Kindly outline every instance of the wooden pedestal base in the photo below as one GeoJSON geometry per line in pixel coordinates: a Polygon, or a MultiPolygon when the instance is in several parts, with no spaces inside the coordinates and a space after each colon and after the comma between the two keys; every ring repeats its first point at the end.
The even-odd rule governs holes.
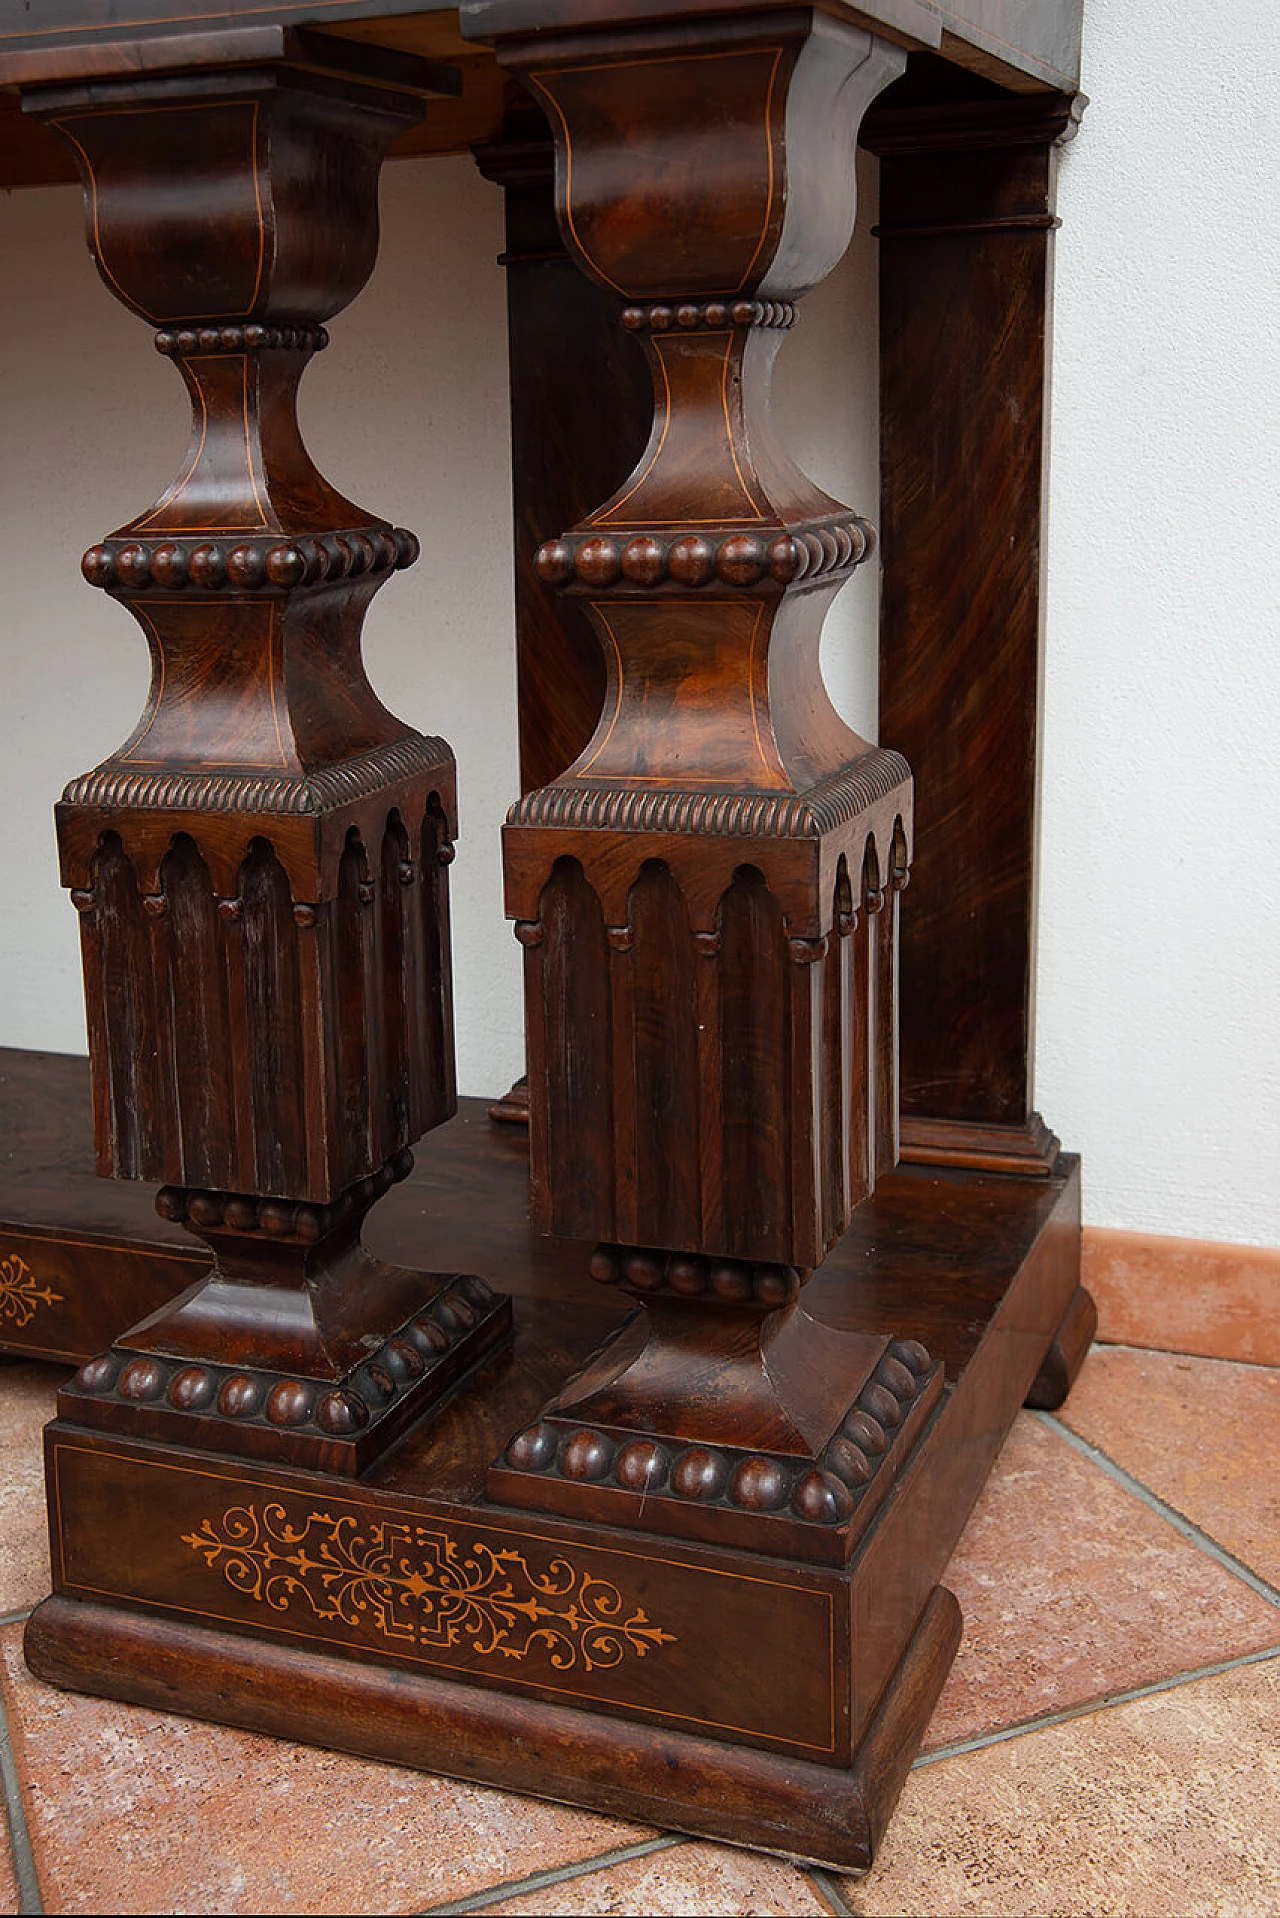
{"type": "Polygon", "coordinates": [[[379,1250],[481,1275],[514,1296],[515,1334],[357,1480],[89,1429],[64,1415],[47,1433],[55,1595],[32,1618],[27,1639],[31,1667],[48,1681],[522,1790],[855,1871],[867,1868],[959,1640],[955,1602],[939,1589],[947,1561],[1009,1425],[1056,1342],[1064,1351],[1079,1326],[1078,1170],[1068,1158],[1039,1181],[912,1168],[887,1176],[805,1292],[805,1311],[835,1332],[915,1338],[945,1367],[946,1390],[907,1451],[872,1523],[843,1564],[798,1563],[787,1555],[668,1536],[598,1518],[513,1509],[485,1494],[490,1464],[618,1324],[626,1305],[585,1276],[589,1248],[530,1236],[519,1144],[471,1103],[435,1136],[430,1174],[391,1193],[379,1250]]]}
{"type": "MultiPolygon", "coordinates": [[[[943,1392],[943,1372],[921,1345],[820,1325],[794,1301],[774,1310],[679,1297],[651,1299],[615,1332],[487,1473],[487,1494],[493,1502],[812,1563],[845,1566],[932,1417],[943,1392]]],[[[724,1262],[646,1259],[697,1283],[700,1267],[746,1288],[751,1270],[724,1262]]],[[[781,1288],[776,1267],[765,1272],[781,1288]]]]}

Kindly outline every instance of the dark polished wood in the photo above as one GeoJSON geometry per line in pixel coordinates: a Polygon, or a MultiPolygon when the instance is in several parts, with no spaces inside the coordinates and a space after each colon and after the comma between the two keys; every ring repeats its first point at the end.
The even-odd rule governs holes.
{"type": "Polygon", "coordinates": [[[57,1598],[33,1619],[27,1653],[49,1680],[557,1797],[852,1869],[865,1868],[956,1646],[949,1603],[931,1597],[1011,1419],[1075,1293],[1079,1174],[1069,1160],[1046,1182],[909,1169],[887,1176],[808,1290],[808,1308],[829,1333],[887,1334],[905,1321],[943,1364],[946,1387],[922,1440],[847,1566],[797,1565],[788,1558],[497,1507],[484,1496],[486,1470],[504,1432],[530,1421],[550,1390],[620,1318],[615,1295],[584,1278],[584,1247],[531,1234],[521,1150],[470,1100],[434,1139],[430,1175],[405,1182],[388,1201],[384,1251],[396,1257],[427,1236],[441,1259],[499,1282],[517,1298],[515,1342],[354,1484],[271,1462],[227,1459],[85,1429],[79,1418],[50,1427],[57,1598]],[[438,1569],[448,1539],[476,1595],[474,1613],[443,1605],[438,1569]],[[494,1552],[510,1599],[493,1606],[494,1552]]]}
{"type": "MultiPolygon", "coordinates": [[[[655,17],[646,0],[475,0],[461,24],[539,95],[552,120],[562,238],[643,349],[652,385],[652,431],[611,496],[550,527],[534,559],[540,582],[585,610],[605,656],[605,702],[590,740],[516,802],[504,839],[509,910],[526,954],[533,1181],[517,1136],[453,1106],[446,873],[454,829],[452,757],[380,706],[359,663],[364,607],[415,542],[335,495],[304,454],[293,403],[305,362],[373,264],[377,167],[440,77],[429,48],[318,33],[287,6],[247,15],[73,12],[56,38],[6,16],[0,0],[0,70],[80,156],[98,266],[187,380],[196,425],[188,465],[156,505],[87,554],[85,573],[138,616],[154,655],[153,693],[132,740],[68,790],[58,817],[64,876],[82,916],[99,1170],[161,1184],[161,1216],[204,1240],[213,1264],[79,1368],[46,1435],[54,1594],[30,1622],[28,1658],[49,1679],[334,1743],[865,1870],[958,1641],[944,1565],[1019,1403],[1071,1373],[1087,1336],[1075,1163],[1055,1156],[1036,1179],[896,1166],[899,921],[914,829],[907,762],[854,736],[825,696],[817,656],[825,605],[875,541],[869,520],[814,488],[776,440],[768,387],[778,340],[849,240],[858,118],[915,47],[944,47],[948,21],[977,66],[1019,21],[999,0],[971,0],[972,20],[911,0],[832,12],[747,5],[655,17]],[[408,1257],[378,1242],[394,1217],[408,1257]]],[[[1015,71],[1043,86],[1044,30],[1079,14],[1054,7],[1015,71]]],[[[522,466],[557,394],[553,367],[522,426],[522,466]]],[[[590,706],[556,714],[535,643],[533,686],[566,740],[590,706]]],[[[368,8],[336,4],[325,25],[372,26],[368,8]]],[[[514,139],[491,169],[520,187],[514,139]]]]}
{"type": "MultiPolygon", "coordinates": [[[[255,2],[251,16],[256,25],[276,26],[308,21],[335,37],[449,64],[460,80],[461,92],[397,138],[391,154],[459,153],[498,139],[511,93],[491,52],[462,38],[456,9],[430,10],[389,0],[281,0],[274,6],[255,2]]],[[[1079,78],[1080,0],[964,0],[963,6],[926,5],[917,0],[874,0],[864,7],[840,9],[859,24],[875,26],[908,47],[936,50],[1009,88],[1072,88],[1079,78]]],[[[34,26],[26,0],[13,0],[0,19],[0,69],[6,84],[39,70],[49,75],[51,55],[57,58],[56,72],[85,72],[85,51],[107,46],[118,63],[121,46],[152,33],[158,38],[206,36],[245,24],[245,8],[228,0],[165,0],[108,8],[91,0],[60,0],[57,27],[34,26]],[[23,64],[23,55],[34,55],[42,66],[23,64]]],[[[0,188],[74,181],[75,164],[59,141],[19,112],[17,99],[0,93],[0,188]]]]}
{"type": "Polygon", "coordinates": [[[78,1365],[102,1351],[123,1328],[162,1306],[207,1271],[209,1259],[182,1229],[156,1217],[154,1187],[130,1181],[108,1181],[95,1177],[88,1064],[84,1058],[0,1048],[0,1352],[78,1365]]]}
{"type": "MultiPolygon", "coordinates": [[[[116,67],[134,61],[149,39],[198,38],[207,42],[250,21],[266,26],[312,22],[361,40],[404,50],[446,46],[457,29],[458,9],[425,9],[418,0],[223,0],[60,0],[56,24],[34,20],[30,0],[0,0],[0,83],[47,76],[22,64],[23,57],[56,54],[83,74],[97,47],[114,46],[116,67]]],[[[884,0],[840,1],[832,13],[905,46],[944,52],[948,58],[1019,88],[1074,84],[1079,70],[1081,0],[884,0]]],[[[543,0],[479,0],[462,10],[472,42],[548,25],[590,24],[593,19],[637,20],[671,10],[660,0],[613,0],[608,8],[590,4],[547,6],[543,0]]],[[[688,15],[719,12],[716,0],[694,0],[679,10],[688,15]]],[[[777,0],[748,0],[738,11],[776,9],[777,0]]]]}
{"type": "MultiPolygon", "coordinates": [[[[906,755],[927,798],[929,855],[903,926],[902,1154],[912,1162],[1048,1175],[1060,1144],[1032,1106],[1034,911],[1042,641],[1044,423],[1056,147],[1074,131],[1081,102],[1057,95],[1023,99],[916,54],[903,77],[870,110],[860,137],[880,155],[887,217],[882,224],[882,414],[884,419],[886,532],[882,545],[881,736],[906,755]],[[964,502],[941,514],[930,476],[942,470],[965,474],[964,502]]],[[[533,541],[583,515],[586,472],[623,476],[651,405],[628,356],[618,357],[617,295],[581,280],[570,295],[525,117],[509,160],[500,145],[484,150],[482,166],[507,186],[509,233],[523,236],[509,256],[516,524],[531,544],[516,559],[522,789],[546,785],[587,746],[605,701],[604,668],[578,605],[564,599],[557,622],[532,566],[533,541]],[[580,420],[585,368],[610,391],[610,407],[580,420]],[[556,301],[568,298],[573,329],[560,332],[556,301]]],[[[519,1098],[502,1115],[520,1122],[519,1098]]]]}
{"type": "Polygon", "coordinates": [[[854,145],[863,108],[903,68],[903,55],[857,30],[803,12],[500,44],[499,56],[541,99],[555,137],[557,214],[566,248],[582,272],[626,302],[618,319],[643,344],[654,389],[650,438],[629,479],[537,553],[539,579],[585,607],[606,663],[606,699],[593,736],[566,770],[520,799],[503,833],[508,906],[525,953],[533,1217],[545,1231],[600,1238],[593,1273],[628,1290],[643,1314],[508,1444],[488,1479],[494,1500],[834,1561],[846,1558],[873,1502],[852,1488],[886,1487],[911,1452],[939,1388],[935,1365],[915,1342],[824,1338],[799,1304],[800,1288],[896,1155],[895,936],[910,855],[911,789],[906,763],[857,737],[831,707],[817,663],[821,623],[833,595],[874,543],[868,522],[809,483],[780,446],[769,408],[773,362],[798,300],[841,256],[854,223],[854,145]],[[877,1470],[859,1439],[863,1417],[884,1396],[895,1431],[877,1470]],[[717,98],[713,137],[706,136],[707,87],[717,98]]]}
{"type": "Polygon", "coordinates": [[[529,96],[504,121],[501,140],[476,150],[479,170],[504,188],[512,459],[520,792],[545,787],[576,760],[595,731],[605,699],[606,671],[599,639],[581,602],[559,595],[538,576],[536,557],[540,548],[612,495],[639,460],[648,436],[653,412],[652,382],[635,337],[619,324],[622,301],[580,273],[566,251],[557,226],[553,194],[554,159],[549,127],[529,96]]]}
{"type": "MultiPolygon", "coordinates": [[[[109,1343],[122,1321],[169,1301],[209,1265],[184,1232],[156,1216],[151,1187],[94,1178],[87,1062],[79,1057],[0,1050],[0,1258],[16,1257],[27,1271],[22,1323],[15,1312],[0,1318],[0,1351],[81,1362],[109,1343]]],[[[872,1203],[882,1239],[866,1238],[862,1213],[815,1277],[806,1299],[827,1317],[832,1286],[854,1278],[870,1250],[882,1243],[888,1270],[900,1273],[895,1288],[878,1273],[862,1272],[863,1291],[878,1301],[873,1329],[891,1333],[895,1298],[911,1297],[914,1329],[954,1378],[971,1359],[983,1313],[991,1312],[1018,1256],[1003,1210],[1037,1221],[1057,1190],[1051,1181],[1016,1198],[1003,1177],[899,1172],[872,1203]],[[969,1271],[980,1310],[973,1325],[949,1316],[948,1272],[969,1271]]],[[[445,1267],[510,1275],[502,1283],[516,1295],[569,1300],[620,1319],[625,1308],[590,1276],[590,1244],[531,1234],[528,1217],[527,1146],[520,1132],[490,1124],[485,1101],[462,1099],[457,1116],[432,1134],[431,1149],[372,1212],[367,1230],[371,1250],[388,1262],[410,1266],[425,1245],[445,1267]]],[[[1063,1297],[1078,1326],[1076,1294],[1063,1297]]]]}
{"type": "Polygon", "coordinates": [[[868,1870],[959,1643],[960,1611],[951,1593],[938,1587],[851,1766],[844,1770],[658,1725],[640,1740],[628,1724],[567,1706],[461,1688],[418,1671],[394,1671],[288,1647],[60,1598],[49,1599],[29,1627],[26,1645],[30,1665],[54,1685],[92,1689],[133,1702],[393,1762],[553,1798],[565,1798],[614,1817],[646,1821],[859,1873],[868,1870]]]}
{"type": "Polygon", "coordinates": [[[360,1231],[368,1208],[411,1169],[410,1143],[451,1115],[455,1100],[446,872],[455,833],[455,771],[448,747],[394,719],[372,692],[359,657],[362,616],[377,590],[418,553],[415,537],[343,499],[314,468],[299,438],[295,395],[308,360],[328,342],[323,323],[358,294],[376,259],[378,169],[392,138],[423,111],[416,90],[437,85],[437,68],[405,57],[387,87],[388,54],[258,27],[206,38],[197,56],[126,48],[123,77],[28,89],[24,109],[67,139],[83,174],[89,243],[105,284],[151,327],[191,394],[193,440],[181,474],[152,507],[84,555],[83,574],[136,615],[152,651],[152,691],[134,733],[116,753],[68,787],[56,812],[63,880],[80,915],[99,1173],[163,1182],[158,1208],[210,1246],[213,1270],[94,1359],[86,1422],[257,1455],[267,1442],[250,1421],[263,1412],[276,1456],[355,1474],[509,1329],[509,1306],[472,1278],[395,1269],[364,1250],[360,1231]],[[188,1362],[160,1403],[163,1359],[188,1362]],[[153,206],[137,189],[151,168],[164,187],[153,206]]]}
{"type": "Polygon", "coordinates": [[[1079,101],[1065,95],[1018,98],[922,64],[869,115],[863,138],[881,161],[880,226],[882,531],[886,557],[881,612],[880,732],[914,764],[923,829],[917,842],[912,911],[903,927],[901,1053],[903,1148],[912,1160],[1048,1173],[1059,1146],[1033,1108],[1034,931],[1047,458],[1047,383],[1056,164],[1059,143],[1075,131],[1079,101]],[[935,483],[939,471],[964,477],[941,497],[935,483]]]}
{"type": "MultiPolygon", "coordinates": [[[[66,1284],[70,1304],[86,1279],[109,1270],[103,1255],[143,1255],[154,1266],[155,1306],[183,1292],[209,1261],[182,1230],[155,1216],[151,1187],[95,1178],[87,1064],[81,1057],[0,1050],[0,1247],[19,1254],[41,1286],[66,1284]]],[[[861,1294],[874,1302],[871,1330],[892,1333],[895,1302],[910,1297],[914,1330],[954,1378],[963,1370],[1020,1257],[1018,1231],[1036,1233],[1059,1191],[1052,1179],[1019,1192],[1006,1177],[902,1169],[880,1185],[865,1219],[863,1209],[806,1290],[806,1306],[824,1320],[836,1313],[833,1288],[860,1276],[861,1294]],[[978,1316],[971,1323],[951,1314],[952,1272],[969,1272],[978,1316]],[[886,1270],[860,1270],[879,1246],[886,1270]]],[[[491,1125],[485,1101],[463,1098],[456,1117],[432,1133],[431,1149],[371,1213],[367,1233],[371,1250],[393,1264],[411,1264],[425,1245],[444,1265],[485,1274],[510,1273],[503,1285],[517,1296],[569,1301],[617,1326],[629,1309],[616,1290],[592,1280],[589,1242],[545,1238],[529,1228],[527,1146],[520,1132],[491,1125]]],[[[100,1350],[143,1298],[128,1268],[112,1299],[101,1300],[95,1335],[81,1344],[57,1307],[40,1302],[41,1320],[19,1330],[5,1320],[0,1350],[79,1360],[100,1350]],[[36,1331],[47,1314],[57,1329],[36,1331]]],[[[1069,1291],[1045,1338],[1051,1340],[1075,1293],[1069,1291]]]]}
{"type": "Polygon", "coordinates": [[[1073,1296],[1062,1322],[1028,1394],[1025,1403],[1030,1409],[1057,1410],[1064,1404],[1087,1355],[1097,1330],[1098,1320],[1097,1308],[1090,1294],[1081,1286],[1073,1296]]]}

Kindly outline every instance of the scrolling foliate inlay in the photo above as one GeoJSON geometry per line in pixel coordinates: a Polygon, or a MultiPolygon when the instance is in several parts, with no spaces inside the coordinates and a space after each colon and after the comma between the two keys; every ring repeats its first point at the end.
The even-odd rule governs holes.
{"type": "Polygon", "coordinates": [[[316,1511],[294,1526],[284,1505],[234,1506],[182,1538],[238,1593],[279,1613],[308,1608],[316,1619],[374,1631],[387,1639],[443,1648],[462,1645],[472,1654],[520,1661],[541,1653],[556,1671],[607,1669],[677,1641],[624,1598],[616,1586],[556,1556],[540,1571],[533,1569],[522,1551],[476,1543],[465,1553],[448,1534],[414,1523],[372,1523],[363,1531],[355,1518],[316,1511]]]}
{"type": "Polygon", "coordinates": [[[63,1298],[46,1285],[40,1287],[36,1275],[21,1257],[15,1254],[0,1260],[0,1320],[11,1321],[19,1331],[31,1323],[41,1305],[52,1306],[63,1302],[63,1298]]]}

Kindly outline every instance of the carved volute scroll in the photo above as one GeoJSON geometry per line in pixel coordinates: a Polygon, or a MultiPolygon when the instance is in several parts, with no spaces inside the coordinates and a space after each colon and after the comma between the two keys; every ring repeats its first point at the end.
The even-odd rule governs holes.
{"type": "MultiPolygon", "coordinates": [[[[653,431],[635,470],[610,498],[537,553],[540,579],[586,609],[601,644],[608,684],[597,730],[573,765],[513,806],[504,837],[508,909],[525,952],[533,1211],[544,1231],[604,1241],[596,1263],[645,1310],[510,1447],[489,1478],[496,1499],[838,1558],[873,1510],[867,1484],[834,1477],[825,1451],[884,1356],[887,1341],[821,1334],[798,1306],[799,1289],[897,1154],[896,915],[910,860],[913,796],[906,762],[856,736],[831,705],[818,664],[822,619],[836,592],[875,545],[870,523],[808,481],[781,443],[771,416],[772,367],[799,298],[833,268],[853,232],[856,133],[864,109],[904,64],[898,50],[827,16],[802,11],[498,43],[499,56],[539,98],[555,136],[557,213],[569,256],[618,298],[620,323],[643,345],[654,385],[653,431]],[[653,1474],[635,1482],[630,1451],[649,1445],[653,1474]],[[703,1478],[681,1460],[691,1446],[711,1458],[703,1478]]],[[[941,1382],[923,1351],[892,1423],[903,1448],[941,1382]]]]}
{"type": "Polygon", "coordinates": [[[72,1387],[73,1415],[88,1422],[355,1471],[504,1327],[508,1309],[485,1290],[459,1299],[450,1328],[416,1319],[442,1290],[440,1277],[389,1270],[362,1250],[359,1225],[370,1204],[410,1167],[409,1145],[455,1110],[445,872],[455,834],[455,769],[447,746],[394,718],[371,689],[361,660],[361,621],[376,591],[418,553],[415,537],[348,501],[316,470],[298,434],[297,386],[332,317],[359,293],[377,257],[377,178],[387,146],[423,113],[415,94],[295,64],[286,57],[227,71],[184,70],[29,93],[23,103],[72,144],[84,179],[89,244],[106,287],[152,327],[191,395],[193,439],[178,476],[155,504],[85,554],[83,573],[136,616],[152,653],[151,694],[134,734],[104,762],[69,786],[57,813],[63,876],[81,918],[100,1172],[163,1181],[162,1208],[213,1246],[214,1277],[131,1333],[72,1387]],[[366,1376],[371,1351],[402,1332],[403,1354],[366,1376]]]}

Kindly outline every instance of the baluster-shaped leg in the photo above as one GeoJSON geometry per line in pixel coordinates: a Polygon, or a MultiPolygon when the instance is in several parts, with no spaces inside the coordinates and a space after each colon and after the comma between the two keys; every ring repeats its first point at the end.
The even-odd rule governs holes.
{"type": "Polygon", "coordinates": [[[91,247],[107,286],[150,325],[191,392],[194,438],[179,476],[154,506],[85,555],[85,575],[135,614],[152,648],[151,697],[131,740],[68,789],[57,815],[63,874],[81,918],[100,1172],[162,1181],[161,1213],[182,1220],[214,1250],[213,1274],[85,1366],[60,1400],[62,1417],[82,1426],[355,1474],[507,1330],[510,1308],[476,1278],[393,1270],[363,1250],[359,1228],[370,1205],[411,1166],[409,1144],[454,1111],[446,869],[454,840],[455,772],[449,748],[397,721],[374,696],[360,660],[360,623],[376,590],[416,556],[416,540],[344,499],[314,468],[299,438],[294,396],[309,357],[327,343],[323,323],[358,294],[376,259],[378,169],[389,142],[422,112],[413,95],[309,70],[288,58],[227,73],[190,71],[32,93],[25,104],[72,143],[84,175],[91,247]]]}
{"type": "Polygon", "coordinates": [[[941,1372],[918,1343],[820,1328],[800,1305],[800,1289],[896,1154],[895,913],[909,863],[912,799],[907,763],[855,736],[830,705],[817,663],[828,603],[873,543],[870,525],[807,481],[778,442],[770,417],[770,370],[797,298],[832,269],[853,230],[854,143],[862,110],[902,66],[899,53],[847,24],[802,13],[499,44],[543,102],[557,139],[557,206],[566,243],[582,269],[617,292],[652,366],[656,411],[648,450],[617,494],[538,555],[540,576],[586,607],[603,646],[609,686],[597,734],[568,771],[514,807],[504,836],[508,909],[525,950],[534,1216],[546,1232],[603,1240],[591,1268],[602,1282],[623,1284],[643,1307],[505,1450],[488,1477],[498,1501],[841,1563],[892,1481],[942,1390],[941,1372]]]}

